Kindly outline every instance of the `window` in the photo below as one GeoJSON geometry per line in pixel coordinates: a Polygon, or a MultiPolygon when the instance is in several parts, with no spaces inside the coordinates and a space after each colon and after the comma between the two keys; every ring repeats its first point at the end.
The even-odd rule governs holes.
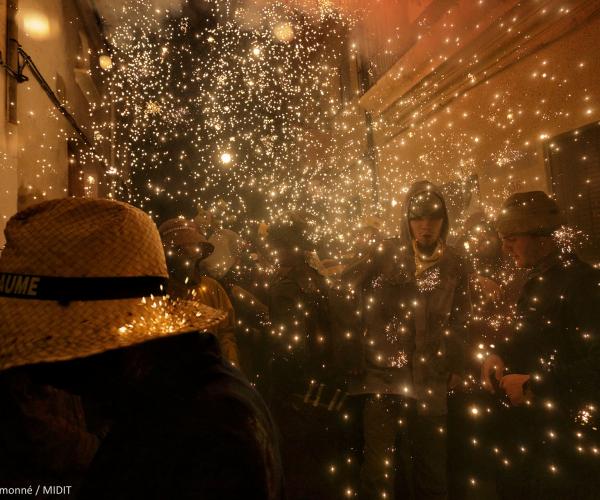
{"type": "Polygon", "coordinates": [[[581,257],[592,262],[600,261],[600,123],[594,123],[578,129],[552,138],[545,146],[545,159],[549,173],[552,189],[561,208],[565,211],[567,224],[586,233],[589,237],[580,252],[581,257]]]}

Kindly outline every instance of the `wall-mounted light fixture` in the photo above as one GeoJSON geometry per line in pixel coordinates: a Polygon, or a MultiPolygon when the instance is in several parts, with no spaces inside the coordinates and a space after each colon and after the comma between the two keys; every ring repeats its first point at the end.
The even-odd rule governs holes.
{"type": "Polygon", "coordinates": [[[98,59],[99,65],[101,69],[107,71],[111,69],[113,65],[112,59],[109,55],[105,54],[101,54],[98,59]]]}

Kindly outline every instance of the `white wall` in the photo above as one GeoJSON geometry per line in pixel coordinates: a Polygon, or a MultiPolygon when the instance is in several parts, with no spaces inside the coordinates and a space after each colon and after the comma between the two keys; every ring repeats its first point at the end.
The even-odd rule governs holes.
{"type": "MultiPolygon", "coordinates": [[[[0,112],[0,151],[2,155],[0,166],[0,230],[4,227],[7,218],[17,210],[42,200],[66,196],[68,192],[68,164],[67,141],[78,137],[69,122],[58,112],[29,69],[24,69],[29,81],[18,85],[17,97],[18,125],[7,123],[5,106],[0,112]]],[[[19,0],[18,21],[18,39],[52,89],[61,99],[81,127],[89,133],[90,117],[90,104],[99,94],[94,88],[93,74],[86,74],[84,61],[78,60],[81,35],[86,37],[92,47],[92,55],[82,54],[95,61],[97,45],[101,42],[100,33],[89,33],[89,16],[86,29],[78,5],[82,6],[87,16],[91,14],[89,0],[19,0]],[[57,85],[57,74],[62,78],[63,84],[57,85]]],[[[6,0],[0,0],[0,16],[2,31],[6,31],[6,0]]],[[[0,93],[6,97],[6,76],[3,71],[0,80],[0,93]]],[[[1,36],[3,45],[7,36],[1,36]]]]}

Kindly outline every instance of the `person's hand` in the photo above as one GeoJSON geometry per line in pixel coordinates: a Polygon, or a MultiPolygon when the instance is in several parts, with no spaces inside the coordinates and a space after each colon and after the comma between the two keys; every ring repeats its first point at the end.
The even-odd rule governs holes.
{"type": "Polygon", "coordinates": [[[495,385],[492,380],[492,372],[495,377],[495,381],[499,383],[502,378],[504,369],[504,362],[497,354],[491,354],[486,358],[481,367],[481,381],[483,388],[494,394],[495,390],[494,387],[495,385]]]}
{"type": "Polygon", "coordinates": [[[520,406],[524,404],[526,399],[526,395],[524,389],[524,385],[530,378],[530,376],[525,374],[510,374],[503,377],[500,382],[500,386],[506,393],[510,401],[513,406],[520,406]]]}

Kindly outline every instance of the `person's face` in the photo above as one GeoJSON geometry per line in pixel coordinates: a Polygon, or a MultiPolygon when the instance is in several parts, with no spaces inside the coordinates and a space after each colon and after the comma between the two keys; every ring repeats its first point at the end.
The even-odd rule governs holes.
{"type": "Polygon", "coordinates": [[[443,219],[440,217],[422,216],[424,217],[414,218],[409,221],[411,233],[418,244],[423,247],[430,247],[436,244],[440,237],[443,223],[443,219]]]}
{"type": "Polygon", "coordinates": [[[186,245],[179,245],[168,247],[166,250],[167,263],[170,276],[175,279],[181,279],[192,274],[197,261],[203,257],[203,248],[199,245],[188,244],[186,245]]]}
{"type": "Polygon", "coordinates": [[[83,358],[41,364],[30,367],[40,383],[50,385],[75,395],[87,395],[102,399],[107,397],[114,398],[119,390],[123,388],[123,378],[128,364],[127,355],[128,350],[117,349],[83,358]]]}
{"type": "Polygon", "coordinates": [[[199,245],[189,244],[184,245],[175,245],[167,248],[166,251],[167,258],[178,258],[184,260],[193,261],[202,258],[203,254],[203,248],[199,245]]]}
{"type": "Polygon", "coordinates": [[[522,268],[530,268],[536,265],[539,261],[547,252],[547,238],[523,234],[511,235],[502,238],[503,249],[509,256],[513,258],[517,267],[522,268]]]}

